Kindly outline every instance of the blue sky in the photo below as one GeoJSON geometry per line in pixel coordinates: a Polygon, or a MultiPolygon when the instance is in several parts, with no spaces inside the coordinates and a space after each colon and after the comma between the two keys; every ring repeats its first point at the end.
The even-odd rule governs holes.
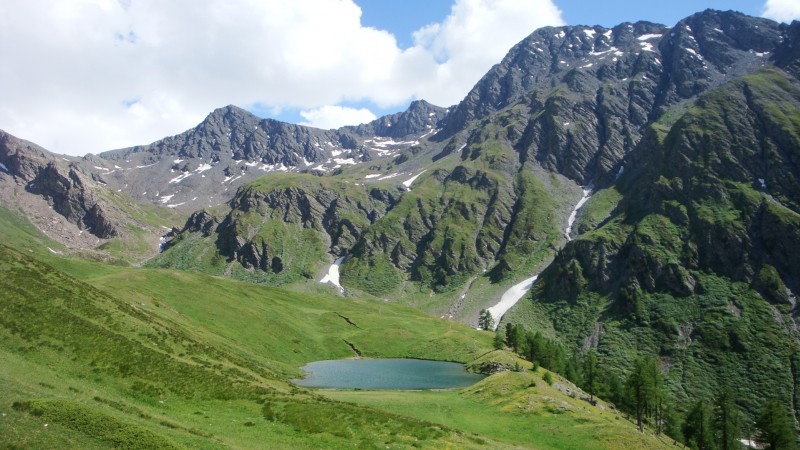
{"type": "Polygon", "coordinates": [[[800,18],[800,0],[671,0],[664,2],[649,0],[227,0],[0,0],[5,21],[0,30],[0,48],[5,68],[24,68],[0,71],[0,129],[56,152],[78,155],[148,143],[193,128],[215,109],[232,103],[262,116],[322,128],[365,123],[382,115],[402,111],[413,99],[424,99],[440,106],[455,105],[511,47],[541,26],[598,25],[609,27],[626,21],[647,20],[673,26],[682,17],[707,8],[732,9],[785,21],[800,18]]]}
{"type": "MultiPolygon", "coordinates": [[[[561,9],[564,21],[569,25],[598,25],[609,27],[625,22],[632,22],[643,20],[670,25],[693,13],[707,9],[734,10],[758,17],[763,10],[764,2],[756,0],[723,0],[709,1],[687,0],[671,0],[667,2],[649,0],[620,0],[598,1],[576,0],[556,0],[555,4],[561,9]]],[[[411,36],[414,31],[425,25],[442,21],[450,11],[453,2],[446,0],[354,0],[362,9],[362,24],[387,30],[394,34],[400,46],[405,48],[412,44],[411,36]]]]}

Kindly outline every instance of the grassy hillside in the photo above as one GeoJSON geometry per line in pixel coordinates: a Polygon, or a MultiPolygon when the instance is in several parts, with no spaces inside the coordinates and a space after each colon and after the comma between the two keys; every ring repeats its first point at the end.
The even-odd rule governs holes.
{"type": "MultiPolygon", "coordinates": [[[[490,397],[476,396],[471,404],[452,400],[474,391],[430,392],[425,397],[447,403],[464,420],[453,421],[404,410],[392,402],[364,406],[347,399],[333,399],[290,384],[287,380],[300,374],[297,367],[312,360],[353,357],[351,344],[370,357],[413,357],[467,362],[489,358],[491,335],[426,316],[412,309],[377,302],[293,293],[205,275],[154,269],[133,269],[56,256],[48,250],[33,250],[43,238],[20,222],[2,232],[16,248],[0,244],[0,404],[0,446],[12,448],[330,448],[441,448],[449,445],[458,448],[556,447],[556,441],[530,438],[510,439],[502,424],[543,423],[546,429],[606,421],[603,414],[563,415],[535,409],[521,413],[491,407],[496,427],[475,427],[486,407],[499,400],[513,402],[518,390],[506,391],[503,376],[492,376],[481,384],[497,391],[490,397]]],[[[562,392],[545,392],[555,403],[576,402],[562,392]]],[[[632,434],[642,448],[658,444],[647,436],[632,434]]],[[[411,402],[419,393],[385,394],[411,402]]],[[[593,441],[595,436],[583,433],[569,442],[593,441]]],[[[618,417],[621,429],[632,430],[634,426],[618,417]]]]}
{"type": "Polygon", "coordinates": [[[578,449],[672,448],[672,439],[640,434],[632,424],[617,413],[606,410],[609,406],[602,403],[600,409],[568,393],[579,393],[572,384],[551,374],[555,380],[551,386],[543,378],[546,370],[540,368],[535,374],[529,370],[523,372],[502,372],[484,380],[469,388],[447,392],[398,392],[324,391],[324,395],[336,400],[351,402],[404,414],[413,417],[461,429],[468,429],[484,436],[491,436],[508,445],[537,448],[578,449]]]}

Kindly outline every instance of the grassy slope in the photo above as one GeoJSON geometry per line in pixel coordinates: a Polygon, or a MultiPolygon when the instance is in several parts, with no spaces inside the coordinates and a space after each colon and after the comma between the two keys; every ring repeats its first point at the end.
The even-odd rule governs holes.
{"type": "Polygon", "coordinates": [[[565,395],[566,389],[575,389],[571,384],[554,375],[555,383],[551,386],[542,380],[545,369],[539,369],[538,373],[526,372],[500,372],[467,389],[445,392],[370,392],[342,390],[325,391],[324,395],[337,400],[352,402],[403,413],[410,416],[460,429],[468,429],[485,436],[492,436],[509,445],[539,448],[569,449],[636,448],[667,448],[672,447],[652,436],[644,436],[636,430],[634,424],[615,413],[590,406],[586,401],[565,395]]]}
{"type": "MultiPolygon", "coordinates": [[[[487,352],[491,335],[422,315],[414,310],[378,302],[298,294],[198,274],[116,267],[52,255],[49,251],[34,250],[43,239],[20,222],[1,231],[3,241],[17,247],[0,246],[0,360],[0,445],[23,448],[136,448],[140,446],[206,448],[280,448],[415,447],[502,448],[513,446],[558,447],[557,440],[535,439],[536,432],[526,432],[523,439],[507,439],[507,430],[525,423],[526,417],[548,429],[606,420],[593,414],[579,420],[569,415],[532,411],[525,416],[491,406],[498,398],[475,395],[474,390],[432,393],[386,393],[407,403],[422,398],[448,403],[460,420],[441,420],[418,413],[420,409],[405,411],[392,401],[371,407],[335,402],[285,382],[298,374],[296,367],[312,360],[352,356],[346,339],[368,355],[379,357],[403,356],[468,361],[487,352]],[[490,408],[493,427],[479,427],[484,410],[490,408]],[[339,314],[350,319],[358,328],[347,323],[339,314]]],[[[482,383],[503,398],[507,393],[502,375],[482,383]]],[[[596,436],[581,434],[567,442],[595,441],[596,436]]],[[[553,391],[554,402],[572,400],[553,391]]],[[[654,445],[654,441],[644,439],[639,446],[654,445]]]]}

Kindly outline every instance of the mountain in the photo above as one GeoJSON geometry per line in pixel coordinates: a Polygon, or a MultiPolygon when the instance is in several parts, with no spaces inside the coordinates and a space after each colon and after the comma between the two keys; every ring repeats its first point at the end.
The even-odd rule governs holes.
{"type": "MultiPolygon", "coordinates": [[[[514,47],[499,65],[495,66],[441,122],[441,130],[387,163],[372,162],[373,174],[353,168],[343,174],[354,186],[361,184],[366,193],[379,178],[413,181],[413,190],[397,183],[396,200],[391,208],[381,208],[379,217],[360,222],[349,234],[360,238],[348,249],[321,235],[320,240],[334,256],[349,256],[343,267],[343,278],[350,287],[378,295],[409,294],[407,282],[438,292],[447,292],[451,300],[467,282],[485,271],[494,283],[543,268],[566,240],[564,234],[569,214],[581,196],[580,185],[607,186],[624,170],[624,159],[641,141],[650,124],[667,114],[677,114],[702,92],[770,63],[771,56],[783,52],[786,28],[774,22],[730,12],[707,11],[685,19],[672,28],[645,22],[612,27],[569,27],[540,29],[514,47]]],[[[439,305],[433,312],[443,312],[447,305],[439,305]]],[[[381,131],[370,124],[370,132],[381,131]]]]}
{"type": "Polygon", "coordinates": [[[0,204],[26,217],[52,239],[73,249],[82,250],[99,250],[98,257],[119,259],[130,262],[152,256],[159,249],[159,237],[165,233],[164,227],[180,223],[181,217],[164,208],[138,204],[126,196],[108,188],[101,180],[84,170],[86,161],[80,158],[55,155],[36,145],[0,131],[0,204]]]}
{"type": "Polygon", "coordinates": [[[800,42],[797,22],[785,30],[785,39],[774,51],[774,63],[709,91],[681,110],[664,115],[649,127],[639,145],[625,158],[625,173],[612,188],[619,203],[602,206],[610,196],[599,191],[597,205],[590,199],[586,208],[596,216],[586,218],[583,235],[566,245],[542,276],[531,297],[505,319],[546,328],[577,348],[597,347],[612,367],[626,368],[632,354],[658,354],[667,370],[677,402],[705,397],[724,388],[731,389],[745,411],[755,412],[780,391],[779,402],[797,413],[798,359],[797,304],[800,231],[800,85],[796,60],[786,57],[800,42]]]}
{"type": "Polygon", "coordinates": [[[773,66],[730,82],[701,96],[675,123],[655,122],[640,145],[629,155],[626,172],[615,186],[622,200],[602,222],[565,246],[534,289],[534,294],[505,320],[532,324],[531,317],[578,348],[597,346],[613,365],[623,368],[633,352],[659,354],[677,388],[673,391],[680,402],[728,387],[747,411],[757,411],[776,391],[787,393],[780,400],[797,410],[798,360],[797,301],[800,234],[800,165],[800,80],[773,66]]]}
{"type": "Polygon", "coordinates": [[[495,303],[509,286],[539,274],[531,293],[505,315],[500,325],[515,324],[551,337],[578,356],[595,347],[603,370],[623,378],[639,356],[656,356],[678,410],[687,410],[694,399],[711,397],[718,389],[733,388],[741,408],[752,416],[777,391],[781,401],[799,414],[797,304],[800,234],[800,166],[800,23],[785,25],[732,12],[706,10],[668,27],[647,22],[627,23],[612,28],[577,26],[538,29],[513,48],[456,106],[446,110],[418,100],[404,112],[358,126],[326,131],[259,118],[233,106],[217,109],[193,130],[150,144],[62,162],[29,144],[14,144],[43,160],[34,171],[0,153],[6,178],[46,202],[78,228],[123,230],[124,226],[97,226],[91,209],[112,210],[96,199],[113,191],[179,211],[195,211],[149,266],[199,272],[318,293],[325,292],[410,305],[429,313],[475,325],[479,312],[495,303]],[[343,291],[318,283],[327,269],[340,268],[343,291]],[[33,183],[39,171],[56,185],[33,183]]]}
{"type": "Polygon", "coordinates": [[[644,22],[613,27],[540,28],[510,51],[441,122],[441,130],[390,160],[352,167],[331,178],[288,178],[242,186],[229,206],[207,212],[202,229],[188,223],[175,246],[156,259],[159,265],[201,270],[216,256],[215,272],[278,283],[317,279],[334,257],[346,257],[340,268],[343,286],[350,295],[369,294],[474,324],[480,309],[491,305],[508,285],[542,271],[532,293],[502,320],[545,332],[579,353],[596,346],[607,369],[622,376],[631,368],[633,355],[658,355],[676,399],[689,400],[733,383],[746,411],[754,413],[773,390],[796,392],[796,316],[798,221],[798,137],[797,68],[798,24],[784,25],[735,13],[708,10],[686,18],[671,28],[644,22]],[[303,256],[301,269],[285,280],[278,276],[288,255],[303,256]],[[578,211],[582,194],[592,195],[578,211]]]}
{"type": "Polygon", "coordinates": [[[368,124],[334,130],[324,130],[260,118],[233,105],[215,110],[196,127],[183,133],[147,145],[101,153],[85,164],[85,169],[104,182],[139,201],[166,205],[171,208],[196,209],[228,202],[243,183],[270,173],[315,173],[320,176],[353,165],[383,157],[390,157],[412,146],[438,128],[447,111],[423,101],[414,101],[405,112],[382,117],[368,124]]]}

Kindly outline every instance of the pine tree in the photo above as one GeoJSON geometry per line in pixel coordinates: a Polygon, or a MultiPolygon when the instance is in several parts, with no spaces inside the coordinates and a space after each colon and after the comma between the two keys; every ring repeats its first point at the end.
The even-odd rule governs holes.
{"type": "Polygon", "coordinates": [[[704,400],[699,400],[688,413],[684,422],[683,431],[687,446],[696,450],[709,450],[714,448],[713,430],[711,424],[711,412],[709,406],[704,400]]]}
{"type": "Polygon", "coordinates": [[[735,399],[731,391],[725,388],[716,398],[714,404],[714,413],[713,422],[715,438],[720,450],[732,450],[741,448],[738,438],[742,433],[742,421],[741,414],[734,401],[735,399]]]}
{"type": "Polygon", "coordinates": [[[505,344],[503,336],[499,333],[495,333],[494,339],[493,342],[493,347],[498,350],[505,348],[505,344]]]}
{"type": "Polygon", "coordinates": [[[645,418],[655,415],[657,426],[660,426],[660,415],[663,392],[663,378],[660,371],[657,358],[640,358],[635,361],[633,370],[627,379],[626,386],[630,405],[636,415],[637,425],[641,432],[643,431],[645,418]]]}
{"type": "Polygon", "coordinates": [[[664,433],[678,442],[684,442],[683,429],[683,417],[678,413],[673,405],[666,405],[663,413],[664,429],[664,433]]]}
{"type": "Polygon", "coordinates": [[[506,341],[505,342],[508,347],[513,349],[514,348],[513,341],[515,330],[515,325],[511,323],[507,323],[505,329],[505,337],[506,341]]]}
{"type": "Polygon", "coordinates": [[[778,401],[773,399],[768,402],[761,411],[756,421],[756,426],[758,430],[758,441],[766,446],[767,450],[794,450],[797,448],[796,441],[796,437],[791,417],[788,413],[787,408],[778,401]]]}
{"type": "Polygon", "coordinates": [[[596,391],[597,379],[597,357],[595,348],[591,348],[586,354],[584,358],[583,371],[583,376],[584,388],[590,395],[590,402],[594,404],[594,396],[596,391]]]}
{"type": "Polygon", "coordinates": [[[490,311],[486,309],[482,309],[480,312],[479,321],[478,320],[479,328],[486,330],[490,330],[494,329],[494,320],[492,316],[490,311]]]}

